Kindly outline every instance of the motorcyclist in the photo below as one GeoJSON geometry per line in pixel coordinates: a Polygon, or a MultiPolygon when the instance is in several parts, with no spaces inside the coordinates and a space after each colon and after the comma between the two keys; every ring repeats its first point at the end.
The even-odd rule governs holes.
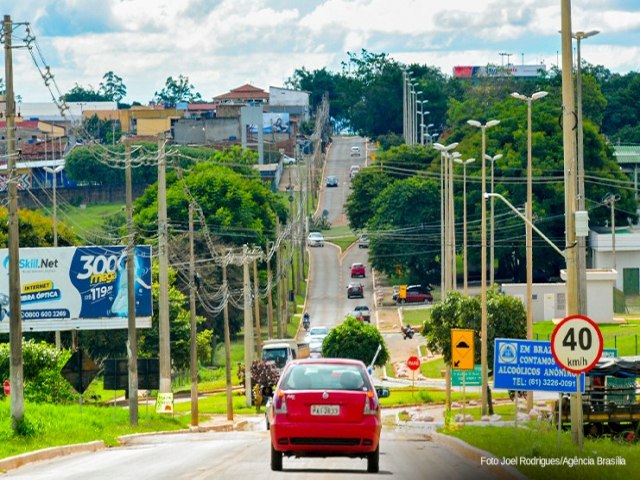
{"type": "Polygon", "coordinates": [[[308,330],[310,326],[310,316],[308,312],[305,312],[303,315],[303,327],[306,329],[304,330],[308,330]]]}
{"type": "Polygon", "coordinates": [[[403,334],[403,339],[408,339],[406,338],[412,339],[413,336],[415,332],[409,323],[405,326],[402,326],[401,330],[403,334]]]}

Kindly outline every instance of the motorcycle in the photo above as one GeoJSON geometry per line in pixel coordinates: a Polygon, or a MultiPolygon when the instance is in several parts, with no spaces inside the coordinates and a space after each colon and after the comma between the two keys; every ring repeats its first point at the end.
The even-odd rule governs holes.
{"type": "Polygon", "coordinates": [[[310,327],[310,318],[309,314],[305,312],[303,316],[303,325],[304,329],[308,331],[310,327]]]}
{"type": "Polygon", "coordinates": [[[403,335],[403,339],[408,339],[406,338],[412,339],[415,333],[415,330],[410,326],[412,325],[402,325],[401,330],[403,335]]]}

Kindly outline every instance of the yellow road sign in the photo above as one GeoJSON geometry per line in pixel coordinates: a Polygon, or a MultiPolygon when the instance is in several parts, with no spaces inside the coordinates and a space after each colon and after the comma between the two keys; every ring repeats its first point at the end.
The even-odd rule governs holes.
{"type": "Polygon", "coordinates": [[[452,360],[452,368],[459,370],[473,370],[475,353],[474,346],[474,330],[460,329],[451,329],[451,336],[452,360]]]}

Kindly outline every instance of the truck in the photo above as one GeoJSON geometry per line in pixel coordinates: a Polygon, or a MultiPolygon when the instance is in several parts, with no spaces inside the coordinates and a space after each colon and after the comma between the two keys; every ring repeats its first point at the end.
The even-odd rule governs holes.
{"type": "Polygon", "coordinates": [[[310,354],[309,344],[304,342],[298,342],[294,339],[272,339],[264,342],[262,349],[262,360],[275,363],[277,368],[281,369],[291,360],[299,358],[307,358],[310,354]]]}

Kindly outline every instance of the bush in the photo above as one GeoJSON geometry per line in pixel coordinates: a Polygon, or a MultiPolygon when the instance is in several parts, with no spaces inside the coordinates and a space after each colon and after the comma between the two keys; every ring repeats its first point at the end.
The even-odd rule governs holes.
{"type": "MultiPolygon", "coordinates": [[[[71,352],[67,350],[59,350],[45,342],[37,342],[29,340],[22,343],[24,390],[25,400],[37,402],[58,403],[66,403],[74,399],[76,395],[70,384],[63,378],[60,372],[65,364],[71,356],[71,352]]],[[[0,375],[3,381],[10,378],[10,344],[0,344],[0,375]]]]}

